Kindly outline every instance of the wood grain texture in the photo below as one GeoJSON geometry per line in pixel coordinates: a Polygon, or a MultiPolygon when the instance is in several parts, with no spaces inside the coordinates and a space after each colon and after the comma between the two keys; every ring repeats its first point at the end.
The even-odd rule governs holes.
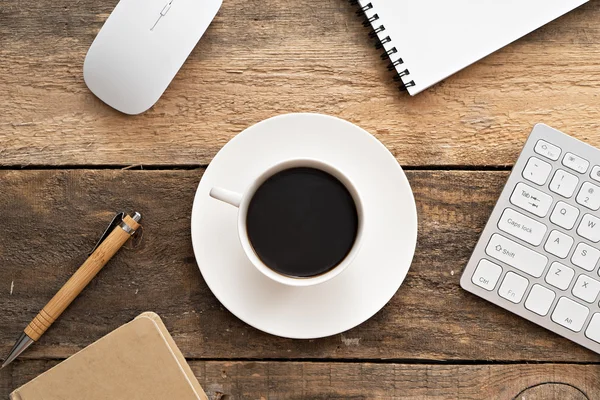
{"type": "Polygon", "coordinates": [[[403,285],[387,306],[365,323],[345,333],[318,340],[288,340],[259,332],[232,316],[216,299],[204,283],[195,261],[190,240],[190,218],[192,202],[202,171],[27,170],[23,171],[0,171],[0,180],[3,184],[0,195],[0,309],[3,313],[0,328],[0,353],[8,352],[18,334],[79,266],[116,210],[139,211],[144,217],[143,236],[132,249],[129,244],[115,256],[40,340],[24,354],[24,358],[65,358],[144,311],[153,310],[161,316],[186,357],[200,359],[275,359],[440,360],[469,360],[599,362],[599,356],[554,334],[463,291],[459,286],[460,275],[507,177],[508,172],[447,171],[410,171],[408,176],[416,197],[419,215],[419,238],[414,262],[403,285]],[[79,221],[74,232],[72,221],[79,221]]]}
{"type": "MultiPolygon", "coordinates": [[[[596,399],[600,394],[600,365],[551,364],[479,365],[431,365],[352,363],[292,362],[241,362],[189,361],[190,365],[210,400],[267,399],[278,400],[323,399],[386,399],[479,400],[483,399],[506,400],[583,400],[596,399]]],[[[5,398],[12,390],[55,365],[58,361],[17,361],[9,367],[12,377],[6,373],[0,375],[0,398],[5,398]]]]}
{"type": "Polygon", "coordinates": [[[398,91],[366,32],[345,0],[276,0],[226,0],[213,24],[156,106],[145,114],[130,118],[107,107],[88,91],[82,79],[82,65],[87,49],[117,1],[70,0],[0,0],[0,166],[36,165],[206,165],[228,140],[250,125],[268,117],[287,112],[320,112],[342,117],[370,131],[387,146],[403,165],[508,165],[513,162],[533,124],[541,121],[600,147],[600,2],[593,1],[557,20],[414,98],[398,91]]]}

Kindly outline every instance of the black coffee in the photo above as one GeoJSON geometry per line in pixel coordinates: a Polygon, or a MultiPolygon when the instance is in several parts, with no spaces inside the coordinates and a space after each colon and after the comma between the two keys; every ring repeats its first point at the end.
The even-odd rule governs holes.
{"type": "Polygon", "coordinates": [[[356,206],[350,193],[340,181],[328,173],[312,168],[301,167],[284,170],[272,176],[259,187],[250,202],[247,217],[247,233],[254,250],[263,263],[275,271],[284,275],[295,277],[312,277],[326,272],[337,266],[347,255],[353,247],[358,228],[358,216],[356,206]]]}

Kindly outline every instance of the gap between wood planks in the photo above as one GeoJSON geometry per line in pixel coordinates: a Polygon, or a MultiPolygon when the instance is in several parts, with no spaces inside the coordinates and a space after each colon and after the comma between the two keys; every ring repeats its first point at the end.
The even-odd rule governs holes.
{"type": "MultiPolygon", "coordinates": [[[[258,358],[247,357],[215,358],[184,357],[189,362],[270,362],[301,363],[312,364],[316,363],[339,364],[371,364],[390,365],[394,364],[415,365],[465,366],[486,366],[521,365],[568,365],[591,366],[600,366],[600,362],[554,361],[516,360],[454,359],[441,360],[431,359],[407,359],[399,358],[395,359],[345,358],[258,358]]],[[[65,360],[65,357],[31,357],[25,356],[21,358],[24,361],[58,361],[65,360]]]]}
{"type": "MultiPolygon", "coordinates": [[[[55,165],[42,165],[30,164],[28,165],[8,165],[0,166],[0,170],[95,170],[138,170],[161,171],[191,170],[204,169],[209,165],[201,164],[171,164],[144,165],[140,164],[128,165],[55,165]]],[[[479,172],[502,171],[510,171],[513,165],[424,165],[422,166],[402,166],[403,170],[408,171],[470,171],[479,172]]]]}

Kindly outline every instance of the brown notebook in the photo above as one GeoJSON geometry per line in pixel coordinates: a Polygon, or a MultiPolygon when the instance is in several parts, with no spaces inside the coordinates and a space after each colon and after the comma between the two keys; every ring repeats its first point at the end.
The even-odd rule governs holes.
{"type": "Polygon", "coordinates": [[[207,400],[206,396],[188,364],[157,314],[148,312],[141,315],[107,335],[13,392],[10,400],[93,400],[164,400],[168,399],[189,400],[207,400]]]}

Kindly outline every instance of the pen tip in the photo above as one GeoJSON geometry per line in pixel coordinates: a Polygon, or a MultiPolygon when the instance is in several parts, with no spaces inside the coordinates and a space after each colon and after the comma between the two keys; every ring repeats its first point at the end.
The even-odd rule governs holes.
{"type": "Polygon", "coordinates": [[[34,340],[30,338],[26,333],[22,333],[8,356],[4,361],[1,368],[3,368],[9,364],[22,353],[30,346],[34,343],[34,340]]]}

